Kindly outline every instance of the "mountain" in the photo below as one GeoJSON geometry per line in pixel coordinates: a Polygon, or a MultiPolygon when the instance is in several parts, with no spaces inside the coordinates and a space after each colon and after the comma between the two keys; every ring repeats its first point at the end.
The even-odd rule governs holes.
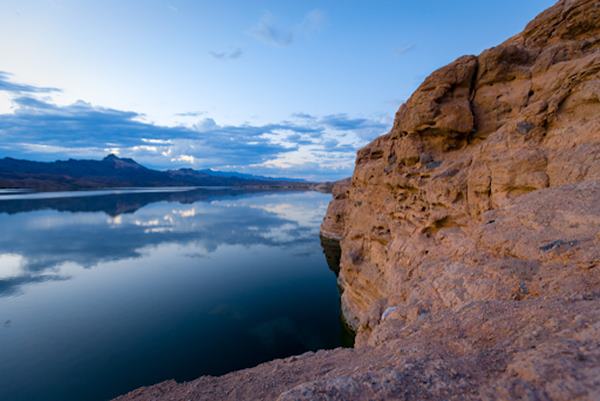
{"type": "Polygon", "coordinates": [[[355,349],[326,350],[280,359],[219,377],[207,376],[183,383],[167,381],[126,394],[119,401],[157,401],[177,399],[259,400],[418,400],[427,401],[562,400],[599,401],[600,390],[600,0],[561,0],[526,26],[525,31],[476,56],[464,56],[432,73],[397,111],[392,130],[359,150],[352,179],[337,184],[321,233],[339,240],[341,249],[338,281],[344,318],[357,332],[355,349]]]}
{"type": "Polygon", "coordinates": [[[112,154],[101,160],[78,160],[70,159],[65,161],[45,162],[40,162],[8,158],[0,159],[0,188],[26,188],[38,190],[65,190],[118,187],[194,186],[256,186],[310,188],[313,184],[305,181],[256,176],[232,172],[222,172],[211,170],[201,170],[185,169],[162,171],[155,170],[144,167],[131,158],[120,158],[112,154]]]}
{"type": "Polygon", "coordinates": [[[244,185],[285,185],[296,184],[300,186],[310,184],[303,180],[296,179],[278,178],[259,176],[233,172],[225,172],[208,169],[200,170],[196,170],[188,168],[183,168],[176,170],[169,170],[165,173],[174,181],[187,183],[187,185],[202,185],[208,186],[213,185],[219,186],[244,185]],[[199,184],[198,181],[204,184],[199,184]]]}
{"type": "Polygon", "coordinates": [[[307,182],[303,179],[287,178],[282,177],[278,178],[269,177],[247,174],[235,172],[226,172],[209,169],[197,170],[198,174],[199,173],[217,177],[223,177],[236,178],[244,180],[269,181],[274,181],[297,182],[307,182]]]}

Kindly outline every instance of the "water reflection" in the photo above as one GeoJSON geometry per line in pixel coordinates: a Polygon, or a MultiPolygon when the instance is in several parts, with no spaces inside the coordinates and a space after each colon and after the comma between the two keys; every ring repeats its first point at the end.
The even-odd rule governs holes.
{"type": "Polygon", "coordinates": [[[104,400],[137,387],[168,379],[189,380],[204,374],[220,374],[279,357],[351,343],[340,321],[339,295],[334,274],[328,268],[318,236],[319,226],[330,196],[308,192],[246,192],[223,189],[150,192],[71,194],[66,198],[32,196],[28,194],[1,194],[0,210],[0,401],[104,400]]]}
{"type": "Polygon", "coordinates": [[[172,242],[182,244],[193,243],[195,250],[189,257],[205,257],[223,244],[249,246],[258,244],[281,247],[294,246],[314,238],[324,211],[325,203],[322,194],[308,195],[321,200],[315,205],[305,203],[307,194],[250,192],[224,188],[220,189],[199,189],[182,191],[126,192],[103,194],[96,192],[63,198],[53,195],[47,198],[17,198],[0,200],[0,226],[7,228],[0,231],[0,296],[19,294],[21,285],[54,280],[64,280],[70,277],[60,269],[69,261],[87,269],[103,262],[140,257],[146,247],[172,242]],[[152,208],[143,209],[152,203],[152,208]]]}

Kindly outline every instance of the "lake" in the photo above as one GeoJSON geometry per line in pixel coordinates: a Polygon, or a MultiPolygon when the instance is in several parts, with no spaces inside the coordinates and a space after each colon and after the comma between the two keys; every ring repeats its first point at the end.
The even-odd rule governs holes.
{"type": "Polygon", "coordinates": [[[319,349],[350,345],[352,341],[342,322],[335,274],[329,267],[319,240],[319,226],[331,196],[315,192],[247,192],[225,188],[205,189],[172,189],[100,191],[39,194],[8,192],[0,193],[0,401],[84,401],[105,400],[138,387],[170,379],[184,382],[205,374],[217,375],[272,359],[319,349]]]}

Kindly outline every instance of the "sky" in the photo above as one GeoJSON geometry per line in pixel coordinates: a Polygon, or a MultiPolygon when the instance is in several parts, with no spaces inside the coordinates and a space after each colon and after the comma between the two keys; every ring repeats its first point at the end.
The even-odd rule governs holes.
{"type": "Polygon", "coordinates": [[[334,180],[351,175],[356,150],[390,129],[395,111],[430,73],[464,54],[477,54],[521,31],[529,20],[555,2],[548,0],[422,0],[418,1],[238,0],[205,1],[201,0],[0,0],[0,156],[42,160],[77,158],[98,159],[109,153],[132,158],[152,168],[167,169],[184,167],[232,170],[248,173],[320,180],[334,180]]]}

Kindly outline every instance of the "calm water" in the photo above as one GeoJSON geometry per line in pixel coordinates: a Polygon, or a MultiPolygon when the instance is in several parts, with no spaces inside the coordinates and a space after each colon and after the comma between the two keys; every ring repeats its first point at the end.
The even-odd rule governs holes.
{"type": "Polygon", "coordinates": [[[291,193],[243,193],[225,189],[173,191],[102,192],[61,195],[0,194],[0,401],[105,400],[137,387],[168,379],[189,380],[204,374],[219,374],[283,356],[347,344],[348,338],[340,321],[339,299],[335,275],[328,267],[319,241],[318,228],[330,196],[313,192],[291,193]]]}

